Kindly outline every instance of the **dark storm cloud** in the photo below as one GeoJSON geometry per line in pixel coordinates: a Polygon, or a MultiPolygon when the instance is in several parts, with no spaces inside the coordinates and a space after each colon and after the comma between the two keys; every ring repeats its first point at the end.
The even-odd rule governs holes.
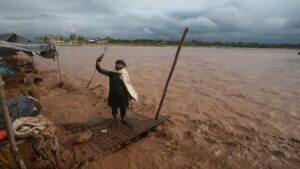
{"type": "Polygon", "coordinates": [[[300,43],[300,23],[300,11],[300,0],[287,0],[283,1],[265,0],[245,0],[241,1],[235,0],[189,0],[185,1],[173,0],[154,0],[150,1],[132,0],[125,1],[119,0],[53,0],[49,1],[39,0],[12,0],[8,1],[0,0],[0,33],[15,32],[28,36],[38,36],[52,34],[58,34],[67,35],[74,33],[89,37],[102,37],[109,36],[117,38],[131,39],[138,38],[165,39],[178,39],[184,27],[189,27],[190,31],[188,35],[189,39],[203,40],[208,41],[244,41],[249,42],[296,43],[300,43]]]}

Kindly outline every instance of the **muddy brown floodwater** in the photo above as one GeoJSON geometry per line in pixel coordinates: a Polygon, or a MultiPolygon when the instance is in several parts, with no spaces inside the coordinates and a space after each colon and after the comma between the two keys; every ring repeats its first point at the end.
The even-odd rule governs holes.
{"type": "MultiPolygon", "coordinates": [[[[161,112],[162,116],[172,113],[172,118],[164,123],[147,137],[131,144],[125,148],[94,161],[89,162],[87,167],[92,169],[105,168],[129,168],[134,169],[173,168],[218,169],[241,168],[245,169],[258,168],[278,169],[283,168],[296,169],[300,168],[300,58],[296,50],[280,49],[203,48],[183,47],[161,112]]],[[[115,59],[124,59],[128,65],[128,70],[132,82],[139,94],[140,100],[134,106],[134,110],[154,118],[158,106],[165,82],[171,67],[177,47],[108,46],[102,65],[105,69],[113,69],[115,59]]],[[[95,60],[102,52],[105,46],[80,46],[78,47],[59,47],[60,61],[65,81],[72,85],[74,89],[82,92],[95,69],[95,60]]],[[[88,112],[97,111],[100,106],[104,107],[107,95],[108,79],[97,73],[90,87],[101,86],[94,91],[96,97],[82,97],[79,102],[75,104],[76,109],[85,109],[83,114],[72,114],[68,105],[61,99],[59,114],[50,107],[51,97],[45,94],[43,104],[45,108],[45,116],[56,122],[71,121],[82,121],[89,116],[88,112]],[[86,106],[89,98],[96,107],[86,106]]],[[[57,63],[40,58],[35,58],[40,70],[46,72],[54,72],[57,63]]],[[[107,107],[104,113],[110,113],[107,107]]]]}

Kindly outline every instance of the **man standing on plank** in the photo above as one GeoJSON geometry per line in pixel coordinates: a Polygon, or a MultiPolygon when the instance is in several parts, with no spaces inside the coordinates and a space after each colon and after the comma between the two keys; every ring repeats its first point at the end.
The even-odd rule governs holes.
{"type": "Polygon", "coordinates": [[[109,90],[108,105],[111,107],[112,111],[113,120],[111,124],[109,125],[112,127],[118,124],[117,119],[118,108],[119,110],[120,108],[121,123],[123,124],[127,124],[125,117],[126,113],[126,108],[130,107],[129,106],[129,100],[133,99],[137,101],[138,99],[138,95],[134,88],[132,86],[129,77],[129,75],[125,68],[127,66],[125,62],[122,60],[117,60],[115,63],[115,70],[113,71],[109,71],[102,68],[101,69],[100,63],[102,60],[103,56],[100,56],[96,61],[96,68],[98,72],[105,75],[109,77],[109,90]]]}

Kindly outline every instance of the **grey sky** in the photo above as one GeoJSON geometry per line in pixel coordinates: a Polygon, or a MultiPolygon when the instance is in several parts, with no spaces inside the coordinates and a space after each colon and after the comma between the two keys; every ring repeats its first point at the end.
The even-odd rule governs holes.
{"type": "Polygon", "coordinates": [[[0,33],[15,32],[22,35],[33,37],[52,34],[67,35],[74,33],[88,37],[101,37],[110,36],[116,38],[134,39],[138,38],[165,39],[173,40],[178,39],[185,26],[189,28],[188,38],[192,39],[208,41],[233,41],[256,42],[279,43],[300,43],[300,0],[153,0],[149,1],[139,0],[47,0],[0,0],[0,33]]]}

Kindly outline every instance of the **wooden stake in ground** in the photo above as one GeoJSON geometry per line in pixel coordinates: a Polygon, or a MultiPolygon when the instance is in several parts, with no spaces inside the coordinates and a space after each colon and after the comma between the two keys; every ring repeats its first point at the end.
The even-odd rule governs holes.
{"type": "MultiPolygon", "coordinates": [[[[89,82],[86,87],[89,88],[89,84],[90,85],[97,70],[95,69],[94,73],[93,73],[91,78],[89,82]]],[[[103,58],[106,50],[107,48],[106,46],[103,52],[103,53],[99,56],[103,58]]]]}
{"type": "Polygon", "coordinates": [[[2,76],[0,73],[0,88],[1,110],[3,113],[5,123],[9,138],[9,142],[11,151],[13,155],[13,156],[20,168],[21,169],[26,169],[26,168],[25,164],[20,155],[18,151],[18,147],[16,145],[15,139],[13,131],[13,128],[11,122],[11,117],[10,119],[7,103],[5,97],[4,87],[3,86],[4,82],[2,78],[2,76]]]}
{"type": "Polygon", "coordinates": [[[155,118],[157,120],[162,106],[163,104],[164,99],[167,91],[168,86],[172,76],[174,70],[176,65],[179,54],[183,43],[186,35],[188,31],[188,28],[185,28],[184,32],[183,32],[181,40],[178,46],[176,54],[174,60],[172,67],[166,82],[164,90],[162,96],[157,112],[155,118]]]}

